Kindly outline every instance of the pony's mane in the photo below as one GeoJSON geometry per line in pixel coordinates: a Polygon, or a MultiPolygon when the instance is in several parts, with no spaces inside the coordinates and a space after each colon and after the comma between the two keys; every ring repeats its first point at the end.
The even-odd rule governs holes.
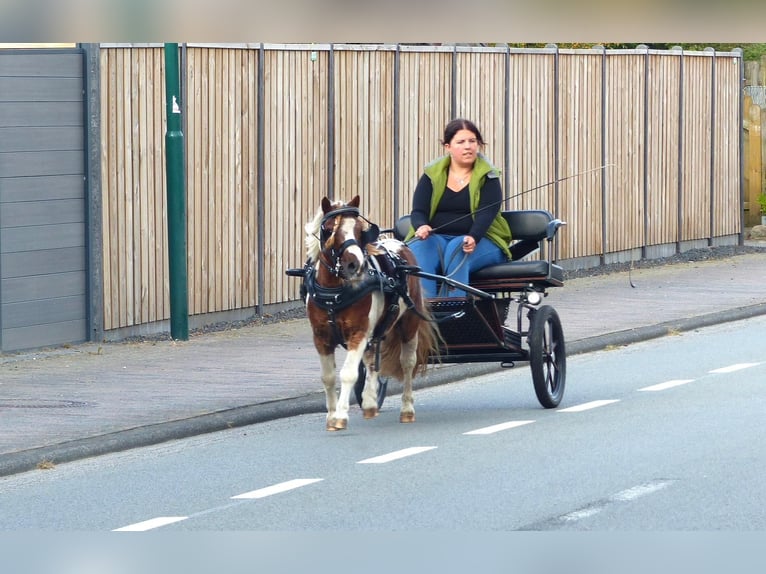
{"type": "Polygon", "coordinates": [[[319,233],[320,229],[320,225],[323,215],[321,207],[316,213],[314,217],[310,222],[306,223],[304,228],[306,233],[305,239],[305,243],[308,261],[312,263],[316,261],[319,255],[320,249],[319,233]]]}

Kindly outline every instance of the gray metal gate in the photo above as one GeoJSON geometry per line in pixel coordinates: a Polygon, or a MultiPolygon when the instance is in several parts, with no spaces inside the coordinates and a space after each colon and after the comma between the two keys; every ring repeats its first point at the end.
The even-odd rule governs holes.
{"type": "Polygon", "coordinates": [[[88,336],[85,170],[84,58],[81,50],[0,50],[0,351],[11,351],[86,340],[88,336]]]}

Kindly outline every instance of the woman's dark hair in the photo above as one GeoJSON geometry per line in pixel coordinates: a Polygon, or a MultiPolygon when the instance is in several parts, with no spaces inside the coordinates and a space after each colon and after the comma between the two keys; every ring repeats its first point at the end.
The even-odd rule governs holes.
{"type": "Polygon", "coordinates": [[[476,137],[480,146],[486,145],[479,130],[475,124],[469,120],[462,118],[458,118],[449,122],[446,126],[444,132],[444,138],[441,143],[445,145],[451,142],[456,133],[462,129],[470,130],[476,137]]]}

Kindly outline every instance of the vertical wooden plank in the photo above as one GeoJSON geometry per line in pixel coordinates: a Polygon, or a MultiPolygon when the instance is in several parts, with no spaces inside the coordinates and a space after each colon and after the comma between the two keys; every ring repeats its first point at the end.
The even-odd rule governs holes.
{"type": "Polygon", "coordinates": [[[247,284],[248,302],[251,306],[259,304],[257,286],[260,279],[258,273],[258,261],[260,257],[260,245],[257,239],[257,232],[256,218],[259,208],[257,193],[257,176],[259,167],[258,160],[257,136],[260,125],[260,120],[257,115],[258,95],[258,72],[260,56],[255,49],[250,52],[248,64],[249,73],[248,92],[248,152],[247,157],[248,161],[247,180],[248,204],[246,254],[248,266],[247,284]]]}
{"type": "Polygon", "coordinates": [[[217,240],[215,225],[215,208],[217,167],[215,163],[216,151],[216,112],[217,68],[214,49],[207,49],[208,74],[207,79],[207,100],[206,104],[207,114],[206,124],[207,128],[207,147],[205,159],[207,171],[207,185],[205,197],[205,215],[207,232],[203,236],[202,240],[206,254],[207,267],[205,276],[203,312],[209,312],[215,309],[215,299],[214,286],[216,278],[216,266],[215,245],[217,240]]]}
{"type": "Polygon", "coordinates": [[[129,90],[127,96],[130,102],[128,115],[129,121],[129,130],[128,135],[131,147],[128,159],[130,185],[126,187],[131,205],[131,211],[130,242],[129,246],[130,256],[128,267],[132,274],[132,279],[129,285],[130,293],[130,308],[133,314],[128,324],[138,324],[142,323],[141,308],[141,286],[142,278],[141,255],[141,204],[139,172],[140,157],[141,151],[139,136],[139,92],[140,64],[139,59],[143,49],[131,49],[130,55],[129,90]]]}
{"type": "Polygon", "coordinates": [[[648,107],[647,176],[649,235],[646,239],[647,246],[674,243],[677,232],[677,210],[676,193],[679,175],[676,161],[678,150],[678,116],[680,112],[678,105],[678,75],[680,68],[680,62],[677,56],[665,57],[652,54],[649,58],[648,95],[648,107]]]}
{"type": "Polygon", "coordinates": [[[116,92],[116,75],[115,50],[105,49],[101,51],[101,107],[102,127],[101,131],[102,153],[102,187],[105,191],[102,205],[103,249],[102,253],[104,301],[104,330],[111,330],[117,325],[119,304],[116,300],[118,296],[114,283],[115,271],[118,267],[114,227],[117,186],[117,171],[112,163],[117,156],[116,145],[116,98],[112,97],[116,92]]]}
{"type": "MultiPolygon", "coordinates": [[[[158,228],[156,239],[156,270],[157,276],[162,278],[157,287],[161,303],[158,308],[158,319],[169,319],[170,315],[169,306],[169,279],[166,195],[166,185],[164,173],[165,165],[164,141],[166,120],[166,112],[162,98],[155,98],[156,104],[153,120],[154,130],[154,147],[161,152],[155,154],[155,207],[157,216],[158,228]]],[[[154,68],[155,84],[158,88],[161,95],[165,93],[165,79],[164,49],[155,48],[154,68]]]]}
{"type": "Polygon", "coordinates": [[[127,50],[121,53],[123,62],[120,72],[121,82],[118,86],[120,90],[119,97],[121,101],[121,124],[117,129],[121,134],[120,141],[122,145],[120,156],[121,161],[117,172],[122,175],[119,193],[120,197],[119,212],[121,216],[119,220],[120,254],[120,275],[123,279],[120,285],[121,313],[119,326],[131,325],[133,321],[132,292],[133,279],[132,258],[132,203],[131,198],[132,184],[130,180],[132,147],[130,143],[130,131],[131,119],[129,114],[130,94],[130,87],[131,53],[127,50]]]}
{"type": "Polygon", "coordinates": [[[155,104],[154,99],[156,94],[161,93],[155,84],[154,66],[155,54],[154,49],[147,49],[144,70],[145,86],[143,94],[142,131],[142,145],[145,150],[145,159],[142,171],[142,186],[146,200],[146,268],[145,275],[147,283],[146,288],[146,305],[147,321],[152,322],[159,320],[158,311],[159,298],[162,296],[157,287],[163,276],[156,273],[156,255],[157,235],[159,224],[156,214],[155,198],[157,191],[154,185],[155,163],[155,154],[159,151],[154,145],[155,125],[154,118],[155,104]]]}
{"type": "Polygon", "coordinates": [[[189,292],[189,314],[193,316],[196,312],[196,305],[195,301],[197,292],[198,269],[197,260],[198,255],[195,240],[195,230],[199,224],[197,207],[198,195],[198,168],[197,145],[200,136],[198,130],[198,64],[197,59],[198,49],[193,47],[186,47],[186,97],[185,101],[186,115],[185,141],[186,145],[186,173],[187,207],[187,281],[189,292]]]}
{"type": "Polygon", "coordinates": [[[220,261],[220,275],[217,279],[217,287],[219,291],[217,311],[229,308],[231,275],[229,255],[231,241],[229,221],[230,200],[231,142],[232,138],[230,116],[231,89],[230,82],[230,62],[228,57],[231,51],[226,49],[220,49],[218,53],[221,64],[221,71],[219,92],[221,100],[220,106],[221,112],[221,138],[220,147],[218,152],[220,160],[220,190],[217,215],[220,227],[220,240],[217,254],[220,261]]]}
{"type": "Polygon", "coordinates": [[[146,129],[147,131],[147,49],[139,49],[137,54],[135,91],[136,103],[136,113],[134,117],[134,131],[138,153],[134,161],[136,181],[135,188],[138,201],[137,210],[138,229],[137,238],[139,266],[140,271],[136,286],[138,323],[150,322],[151,318],[149,312],[149,285],[151,278],[149,271],[149,196],[147,166],[148,147],[146,129]]]}
{"type": "Polygon", "coordinates": [[[608,252],[618,252],[643,245],[643,180],[641,167],[643,163],[643,93],[643,55],[607,55],[607,93],[605,126],[607,135],[605,164],[609,166],[604,171],[607,192],[608,252]]]}
{"type": "Polygon", "coordinates": [[[187,197],[188,221],[187,226],[188,272],[187,282],[189,290],[189,313],[193,316],[196,312],[196,300],[198,293],[199,266],[198,262],[199,254],[197,250],[195,229],[199,226],[199,214],[198,210],[200,173],[199,172],[199,143],[201,138],[199,120],[199,50],[192,47],[187,47],[186,124],[189,138],[186,143],[187,153],[186,163],[187,175],[187,197]]]}

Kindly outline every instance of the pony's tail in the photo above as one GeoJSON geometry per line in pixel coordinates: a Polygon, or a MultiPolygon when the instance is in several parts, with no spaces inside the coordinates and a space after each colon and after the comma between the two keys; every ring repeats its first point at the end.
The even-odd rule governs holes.
{"type": "MultiPolygon", "coordinates": [[[[440,344],[443,340],[437,324],[434,320],[418,289],[413,298],[416,307],[407,311],[394,328],[402,328],[404,322],[413,321],[417,324],[416,330],[417,336],[416,361],[411,374],[413,377],[426,372],[430,363],[429,359],[432,355],[438,357],[440,348],[440,344]]],[[[384,376],[390,376],[402,381],[404,377],[400,356],[402,343],[401,337],[395,336],[384,337],[381,347],[381,353],[380,374],[384,376]]]]}
{"type": "Polygon", "coordinates": [[[439,357],[440,345],[444,342],[437,323],[434,319],[430,310],[421,297],[416,301],[416,308],[419,314],[426,319],[421,320],[418,326],[418,332],[417,359],[415,368],[413,372],[413,376],[425,373],[429,364],[429,356],[439,357]]]}

